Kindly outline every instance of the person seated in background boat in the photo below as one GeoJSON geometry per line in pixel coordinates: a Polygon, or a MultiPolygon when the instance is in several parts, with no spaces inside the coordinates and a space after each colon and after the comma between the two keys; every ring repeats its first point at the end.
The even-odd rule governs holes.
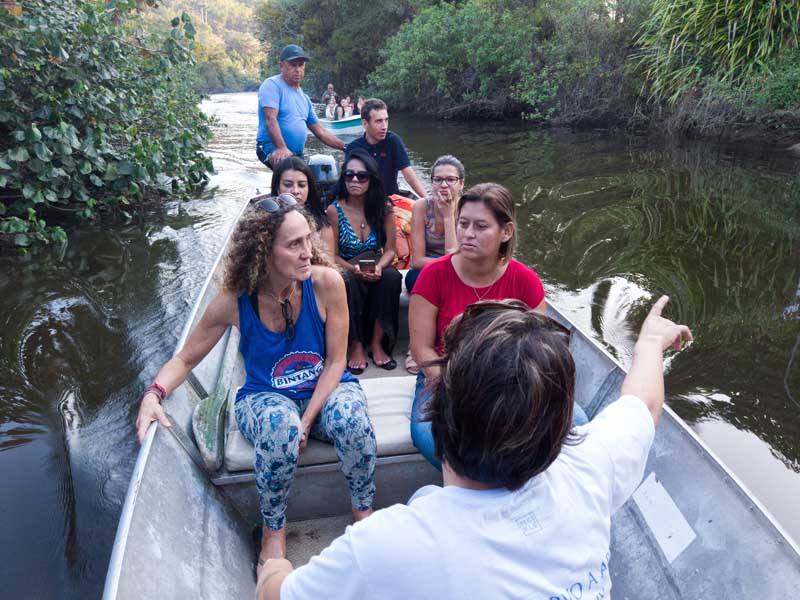
{"type": "Polygon", "coordinates": [[[397,178],[398,172],[402,172],[403,176],[408,184],[419,197],[424,197],[428,194],[417,177],[412,167],[406,149],[400,136],[388,130],[388,109],[385,102],[376,98],[372,98],[365,101],[360,112],[364,135],[350,142],[345,149],[346,155],[357,148],[364,150],[370,154],[378,164],[379,170],[385,191],[388,196],[399,193],[397,178]]]}
{"type": "Polygon", "coordinates": [[[333,257],[334,239],[333,232],[317,188],[313,173],[305,161],[296,157],[290,157],[280,162],[273,173],[271,184],[271,193],[274,197],[284,193],[290,194],[304,207],[306,211],[313,219],[323,245],[322,250],[333,257]]]}
{"type": "Polygon", "coordinates": [[[353,116],[353,109],[354,109],[352,101],[351,96],[347,95],[345,98],[346,103],[345,118],[348,118],[353,116]]]}
{"type": "Polygon", "coordinates": [[[327,83],[326,90],[321,97],[320,101],[323,105],[327,105],[331,98],[333,98],[335,104],[338,95],[334,89],[334,85],[331,83],[327,83]]]}
{"type": "Polygon", "coordinates": [[[365,101],[363,96],[358,96],[357,102],[356,103],[353,109],[353,114],[354,116],[359,115],[361,114],[361,110],[363,106],[365,101]]]}
{"type": "Polygon", "coordinates": [[[152,420],[170,427],[159,401],[180,385],[195,366],[207,355],[230,325],[238,328],[241,336],[239,348],[245,363],[246,381],[236,394],[235,411],[239,431],[254,445],[254,472],[263,522],[263,536],[259,561],[286,556],[285,510],[300,453],[306,448],[309,436],[333,443],[351,493],[352,511],[357,520],[371,515],[375,484],[376,440],[368,414],[365,395],[357,379],[345,368],[347,344],[347,299],[342,277],[316,245],[315,223],[290,194],[277,197],[261,196],[244,215],[232,234],[221,291],[215,296],[181,350],[161,368],[154,383],[143,396],[136,424],[141,442],[152,420]]]}
{"type": "MultiPolygon", "coordinates": [[[[410,294],[422,268],[434,259],[442,256],[456,248],[455,219],[456,206],[464,187],[465,171],[463,164],[453,155],[440,156],[434,163],[431,172],[431,181],[432,193],[424,198],[418,199],[413,206],[411,221],[411,241],[412,267],[405,275],[405,287],[410,294]]],[[[419,369],[409,350],[405,365],[408,373],[417,374],[419,369]]]]}
{"type": "MultiPolygon", "coordinates": [[[[430,423],[420,419],[430,399],[429,383],[440,374],[436,361],[444,351],[443,334],[448,325],[471,304],[484,300],[518,299],[542,314],[546,313],[545,291],[535,271],[512,258],[516,241],[513,197],[507,189],[497,183],[483,183],[473,187],[462,194],[457,204],[455,229],[457,248],[454,253],[433,260],[426,264],[413,287],[409,309],[409,325],[411,352],[416,365],[426,365],[418,375],[411,418],[411,434],[413,442],[422,455],[441,471],[441,465],[435,455],[430,423]]],[[[580,407],[576,406],[574,412],[577,425],[588,421],[580,407]]]]}
{"type": "Polygon", "coordinates": [[[349,97],[343,97],[340,102],[340,104],[336,111],[337,119],[338,120],[344,119],[352,116],[352,110],[349,104],[349,97]]]}
{"type": "Polygon", "coordinates": [[[325,118],[329,120],[337,120],[337,104],[335,96],[330,98],[326,106],[325,111],[325,118]]]}
{"type": "Polygon", "coordinates": [[[334,233],[334,249],[337,263],[343,271],[347,295],[350,322],[349,335],[349,356],[348,369],[359,375],[367,366],[367,348],[376,366],[388,370],[396,368],[396,361],[390,356],[397,337],[399,313],[399,298],[402,285],[402,276],[392,265],[395,254],[395,226],[392,204],[385,195],[377,165],[370,155],[358,148],[346,156],[343,169],[335,191],[337,198],[326,211],[334,233]]]}
{"type": "Polygon", "coordinates": [[[629,372],[622,384],[620,396],[584,427],[573,427],[576,366],[569,350],[569,333],[561,325],[518,301],[484,302],[470,305],[445,333],[445,354],[434,362],[440,373],[433,382],[431,405],[427,417],[431,420],[437,455],[443,463],[444,487],[429,485],[417,491],[407,505],[396,504],[349,528],[309,563],[294,571],[289,560],[269,561],[257,585],[257,600],[288,600],[323,597],[332,589],[339,600],[429,598],[441,600],[468,598],[500,600],[522,598],[610,598],[612,584],[609,567],[611,517],[626,501],[641,482],[664,400],[663,351],[693,337],[689,329],[660,316],[669,298],[663,296],[654,304],[642,326],[629,372]]]}

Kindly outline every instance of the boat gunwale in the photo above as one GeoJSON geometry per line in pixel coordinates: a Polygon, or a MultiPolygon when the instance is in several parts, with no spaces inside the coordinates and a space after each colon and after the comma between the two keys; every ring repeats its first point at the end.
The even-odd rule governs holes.
{"type": "MultiPolygon", "coordinates": [[[[768,521],[784,539],[799,557],[800,555],[800,545],[777,520],[767,508],[752,492],[748,487],[726,464],[672,408],[664,401],[662,408],[662,419],[664,413],[704,452],[711,458],[713,463],[720,467],[724,474],[740,489],[750,502],[766,517],[768,521]]],[[[579,327],[560,310],[548,301],[548,310],[551,310],[570,325],[570,333],[577,330],[587,342],[598,349],[615,365],[627,375],[628,371],[599,341],[595,340],[579,327]]],[[[658,431],[658,425],[656,425],[656,434],[658,431]]]]}
{"type": "MultiPolygon", "coordinates": [[[[150,426],[139,450],[120,516],[107,572],[103,594],[103,599],[114,600],[117,594],[129,535],[136,502],[159,423],[155,421],[150,426]]],[[[767,521],[795,553],[800,557],[800,546],[744,483],[717,455],[681,417],[665,403],[661,411],[678,426],[700,450],[706,454],[721,471],[763,515],[767,521]]],[[[219,266],[224,257],[232,233],[249,203],[246,200],[232,224],[217,258],[214,262],[204,283],[196,297],[191,311],[176,345],[175,353],[183,346],[196,321],[203,300],[213,282],[219,266]]],[[[551,303],[547,306],[555,315],[569,324],[571,331],[577,331],[586,342],[597,349],[614,365],[627,375],[627,370],[603,345],[588,334],[551,303]]],[[[233,478],[245,477],[245,471],[233,478]]]]}
{"type": "Polygon", "coordinates": [[[319,121],[326,124],[341,123],[348,123],[351,121],[355,122],[362,120],[361,115],[354,115],[344,118],[338,119],[334,119],[320,118],[319,121]]]}
{"type": "MultiPolygon", "coordinates": [[[[104,586],[103,599],[113,600],[117,595],[128,538],[138,493],[157,430],[160,425],[156,420],[150,424],[139,450],[121,512],[113,544],[104,586]]],[[[220,264],[223,260],[233,231],[250,203],[248,199],[243,204],[227,233],[223,245],[210,270],[194,302],[175,347],[174,354],[182,348],[194,325],[204,298],[213,282],[220,264]]]]}
{"type": "Polygon", "coordinates": [[[339,135],[358,135],[363,134],[364,130],[360,115],[353,115],[353,116],[342,119],[333,120],[324,118],[319,119],[320,124],[327,130],[339,135]]]}

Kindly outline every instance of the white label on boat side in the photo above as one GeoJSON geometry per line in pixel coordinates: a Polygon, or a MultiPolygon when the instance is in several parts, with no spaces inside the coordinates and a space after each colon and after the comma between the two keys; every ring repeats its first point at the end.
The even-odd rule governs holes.
{"type": "Polygon", "coordinates": [[[633,495],[633,499],[651,530],[668,562],[672,563],[697,536],[669,494],[656,478],[652,471],[633,495]]]}

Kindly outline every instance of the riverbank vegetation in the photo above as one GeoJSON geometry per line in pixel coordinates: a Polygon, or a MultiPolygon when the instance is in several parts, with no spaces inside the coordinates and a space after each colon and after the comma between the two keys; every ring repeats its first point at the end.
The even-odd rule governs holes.
{"type": "Polygon", "coordinates": [[[157,6],[142,13],[142,22],[150,33],[169,36],[169,22],[174,15],[185,13],[189,15],[196,30],[193,47],[197,73],[197,90],[207,93],[249,91],[256,90],[262,81],[260,73],[263,54],[259,40],[255,37],[255,8],[259,0],[159,0],[157,6]]]}
{"type": "Polygon", "coordinates": [[[147,34],[139,27],[137,4],[145,5],[145,0],[117,0],[105,2],[78,0],[33,0],[0,4],[0,220],[0,241],[26,247],[37,241],[63,241],[67,234],[56,224],[67,219],[92,219],[101,213],[115,213],[129,219],[132,208],[148,198],[187,193],[205,181],[212,162],[201,153],[210,135],[208,118],[200,112],[191,45],[196,31],[188,14],[173,18],[164,35],[147,34]]]}
{"type": "Polygon", "coordinates": [[[266,50],[263,77],[274,75],[278,69],[279,52],[287,43],[300,43],[311,55],[313,60],[303,84],[304,89],[313,99],[321,96],[328,82],[334,82],[337,89],[346,93],[363,88],[368,74],[374,70],[381,60],[379,51],[402,24],[411,22],[419,8],[419,3],[414,0],[374,0],[368,3],[352,0],[265,0],[258,4],[256,12],[258,34],[266,50]]]}
{"type": "Polygon", "coordinates": [[[268,0],[257,9],[260,39],[273,41],[273,51],[290,40],[302,43],[315,57],[312,82],[316,90],[328,80],[347,90],[354,89],[386,98],[393,107],[449,118],[524,118],[555,125],[640,127],[654,125],[667,130],[686,133],[743,135],[748,126],[762,132],[766,138],[786,141],[800,132],[800,52],[799,48],[800,6],[795,0],[475,0],[452,1],[413,0],[388,4],[299,0],[268,0]]]}

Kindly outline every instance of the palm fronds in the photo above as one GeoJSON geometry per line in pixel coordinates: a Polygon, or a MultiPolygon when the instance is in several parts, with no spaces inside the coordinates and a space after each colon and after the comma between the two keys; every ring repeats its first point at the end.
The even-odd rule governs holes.
{"type": "Polygon", "coordinates": [[[653,101],[674,105],[686,95],[696,92],[703,77],[710,75],[735,83],[767,68],[768,60],[778,54],[782,48],[797,45],[800,31],[800,3],[796,0],[655,0],[650,16],[643,24],[636,39],[640,50],[634,57],[634,63],[641,71],[645,80],[646,92],[653,101]]]}

